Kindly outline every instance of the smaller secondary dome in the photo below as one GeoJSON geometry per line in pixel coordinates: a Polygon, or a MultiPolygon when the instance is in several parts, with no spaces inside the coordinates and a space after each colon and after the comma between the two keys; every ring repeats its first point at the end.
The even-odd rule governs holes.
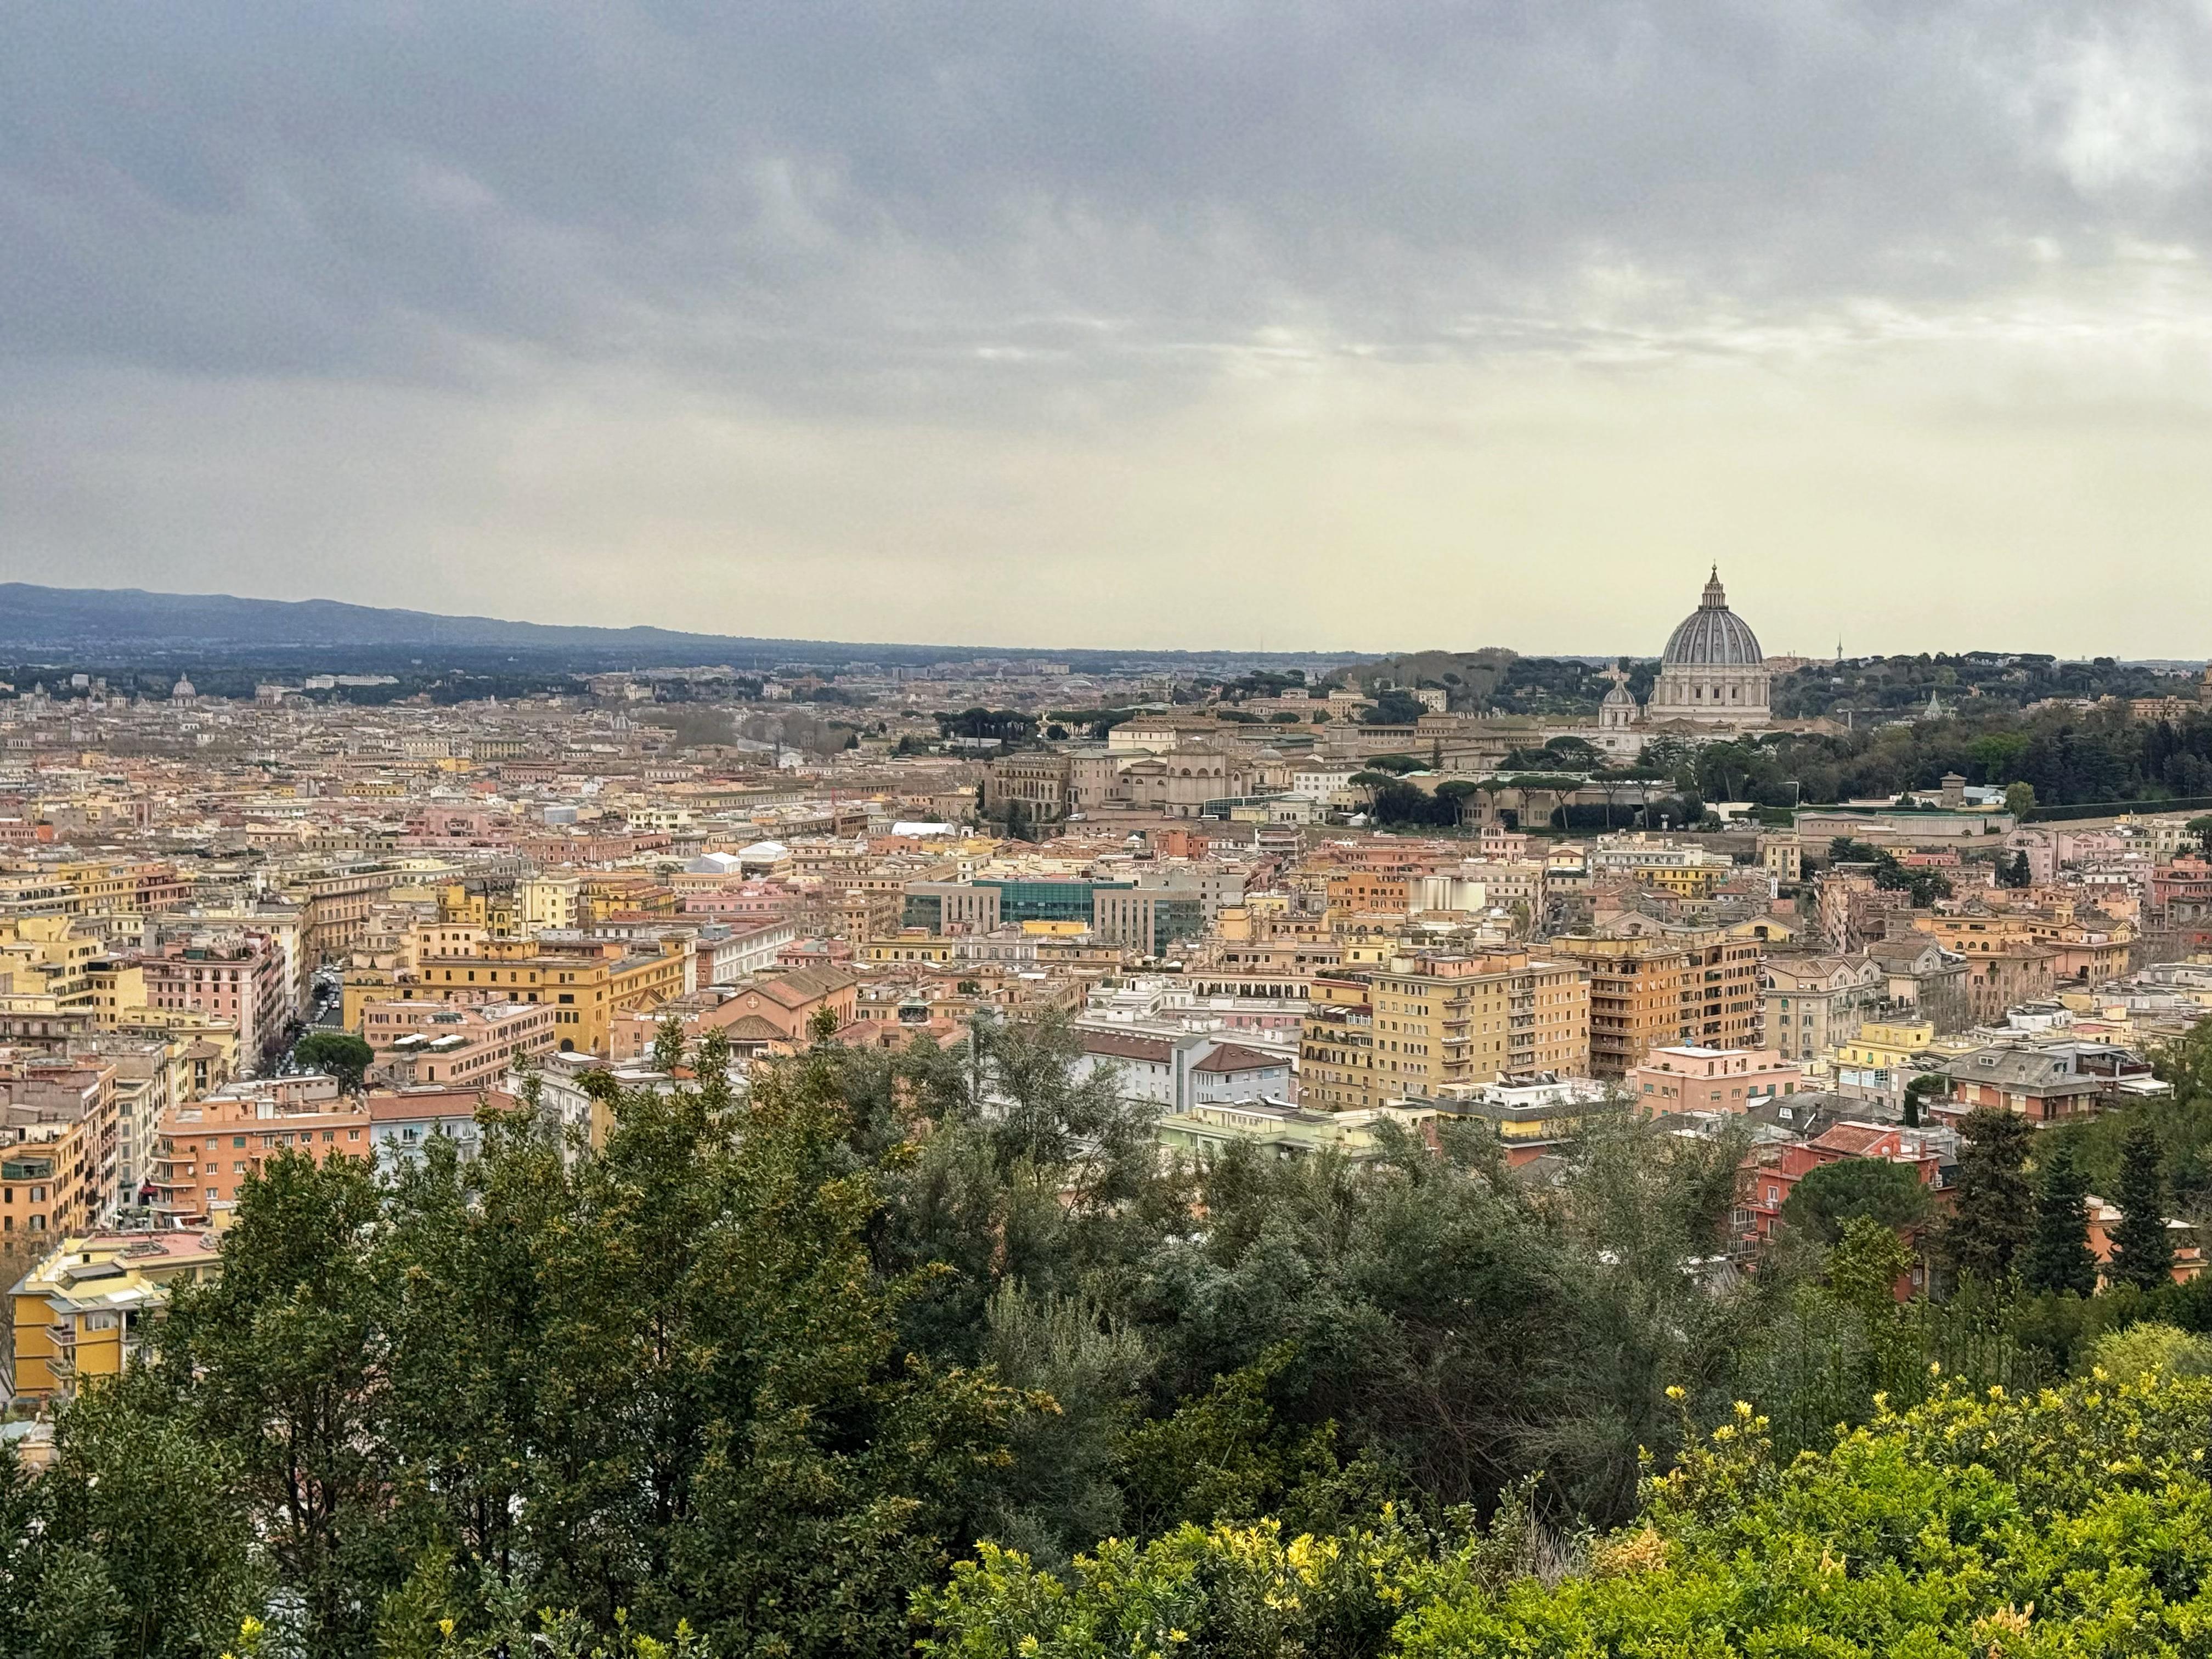
{"type": "Polygon", "coordinates": [[[1669,638],[1662,657],[1662,666],[1757,666],[1764,657],[1752,629],[1728,608],[1725,593],[1716,567],[1704,590],[1699,608],[1682,622],[1669,638]]]}

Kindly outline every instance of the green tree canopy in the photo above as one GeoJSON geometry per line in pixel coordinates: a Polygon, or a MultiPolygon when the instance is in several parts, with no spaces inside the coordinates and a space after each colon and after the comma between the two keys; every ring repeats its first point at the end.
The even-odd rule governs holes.
{"type": "Polygon", "coordinates": [[[1362,714],[1362,723],[1371,725],[1399,726],[1413,724],[1427,711],[1419,699],[1407,690],[1394,689],[1378,693],[1372,706],[1362,714]]]}
{"type": "Polygon", "coordinates": [[[1779,1213],[1786,1224],[1804,1230],[1824,1244],[1836,1244],[1849,1222],[1863,1217],[1894,1231],[1925,1224],[1934,1214],[1934,1204],[1914,1167],[1873,1158],[1848,1158],[1815,1167],[1796,1184],[1779,1213]]]}
{"type": "Polygon", "coordinates": [[[301,1038],[294,1050],[294,1059],[303,1069],[320,1071],[337,1079],[345,1090],[357,1092],[362,1085],[368,1066],[374,1061],[374,1049],[362,1037],[349,1032],[316,1030],[301,1038]]]}
{"type": "Polygon", "coordinates": [[[1645,1654],[1946,1654],[1985,1658],[2192,1650],[2212,1574],[2212,1491],[2201,1461],[2212,1382],[2190,1376],[2073,1383],[2043,1394],[1958,1389],[1796,1459],[1774,1446],[1766,1420],[1748,1402],[1723,1412],[1672,1473],[1652,1482],[1633,1524],[1601,1534],[1559,1526],[1526,1501],[1503,1504],[1489,1527],[1425,1526],[1399,1513],[1322,1538],[1297,1537],[1278,1523],[1179,1528],[1152,1540],[1109,1541],[1052,1577],[1019,1554],[988,1547],[918,1603],[930,1659],[1018,1654],[1065,1659],[1111,1653],[1329,1654],[1352,1659],[1468,1659],[1468,1656],[1645,1654]]]}

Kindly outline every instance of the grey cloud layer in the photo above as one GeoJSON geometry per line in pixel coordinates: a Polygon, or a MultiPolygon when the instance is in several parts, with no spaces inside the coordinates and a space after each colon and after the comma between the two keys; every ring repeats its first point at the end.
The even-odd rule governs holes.
{"type": "Polygon", "coordinates": [[[1020,383],[1169,388],[1239,353],[1477,351],[1577,343],[1592,329],[1688,321],[1715,309],[1788,321],[1810,306],[1872,297],[1907,307],[1969,304],[2051,264],[2094,269],[2136,244],[2199,251],[2210,227],[2205,163],[2212,26],[2201,5],[1652,3],[836,3],[19,7],[0,58],[0,350],[21,357],[129,364],[184,376],[258,374],[525,385],[550,361],[629,364],[769,408],[909,408],[1020,383]]]}

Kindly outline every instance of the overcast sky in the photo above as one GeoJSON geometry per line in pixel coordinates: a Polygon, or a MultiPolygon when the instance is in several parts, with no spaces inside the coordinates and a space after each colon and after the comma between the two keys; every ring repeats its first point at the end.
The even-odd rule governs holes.
{"type": "Polygon", "coordinates": [[[805,3],[71,4],[13,8],[0,53],[0,576],[787,635],[1024,645],[1656,650],[1715,562],[1770,653],[1975,647],[2203,657],[2212,641],[2212,3],[1486,3],[806,0],[805,3]]]}

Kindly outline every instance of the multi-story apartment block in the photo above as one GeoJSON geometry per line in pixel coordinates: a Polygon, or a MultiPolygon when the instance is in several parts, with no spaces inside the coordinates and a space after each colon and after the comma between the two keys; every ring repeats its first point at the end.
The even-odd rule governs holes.
{"type": "Polygon", "coordinates": [[[1706,848],[1639,834],[1601,837],[1587,855],[1590,878],[1624,878],[1656,886],[1686,898],[1705,898],[1735,873],[1733,860],[1706,848]]]}
{"type": "Polygon", "coordinates": [[[1715,1111],[1741,1113],[1761,1100],[1795,1094],[1804,1086],[1805,1074],[1802,1066],[1769,1050],[1735,1050],[1683,1045],[1656,1048],[1626,1075],[1626,1091],[1639,1108],[1650,1112],[1715,1111]]]}
{"type": "Polygon", "coordinates": [[[198,933],[142,959],[147,1006],[157,1011],[188,1011],[217,1015],[236,1028],[240,1054],[256,1062],[269,1060],[283,1043],[295,1005],[289,969],[275,940],[264,934],[239,931],[198,933]]]}
{"type": "Polygon", "coordinates": [[[454,1087],[428,1085],[390,1090],[372,1090],[363,1100],[371,1121],[372,1145],[380,1167],[389,1171],[419,1160],[434,1137],[450,1141],[463,1162],[477,1156],[483,1141],[477,1114],[482,1110],[511,1111],[520,1103],[517,1097],[500,1089],[480,1086],[454,1087]]]}
{"type": "Polygon", "coordinates": [[[1513,951],[1476,956],[1440,953],[1395,956],[1357,982],[1354,992],[1310,1001],[1301,1036],[1302,1097],[1308,1104],[1334,1110],[1372,1107],[1411,1096],[1431,1096],[1449,1085],[1480,1085],[1502,1077],[1547,1072],[1582,1076],[1589,1071],[1589,981],[1579,966],[1513,951]]]}
{"type": "Polygon", "coordinates": [[[1766,949],[1758,939],[1735,939],[1717,930],[1626,938],[1568,935],[1553,939],[1542,947],[1548,956],[1583,967],[1590,975],[1590,1072],[1601,1078],[1622,1078],[1652,1049],[1676,1043],[1723,1049],[1756,1047],[1760,1030],[1760,968],[1766,949]]]}
{"type": "MultiPolygon", "coordinates": [[[[550,1004],[554,1009],[556,1050],[607,1054],[614,1017],[626,1012],[652,1008],[684,993],[692,957],[688,937],[670,936],[657,947],[630,948],[619,941],[565,940],[550,949],[541,940],[484,939],[460,954],[422,953],[415,977],[394,981],[380,1000],[422,999],[463,1004],[515,1001],[550,1004]]],[[[347,1016],[353,1018],[356,1008],[349,1000],[347,1016]]]]}
{"type": "Polygon", "coordinates": [[[134,1231],[70,1235],[13,1287],[9,1298],[13,1342],[12,1396],[19,1403],[70,1398],[88,1382],[120,1375],[132,1361],[149,1353],[170,1292],[177,1285],[210,1279],[220,1269],[217,1246],[204,1231],[134,1231]]]}
{"type": "Polygon", "coordinates": [[[1887,975],[1881,964],[1866,957],[1788,952],[1768,955],[1763,964],[1765,999],[1764,1047],[1801,1061],[1810,1060],[1855,1035],[1864,1020],[1887,1000],[1887,975]]]}
{"type": "Polygon", "coordinates": [[[341,1097],[336,1079],[312,1076],[239,1085],[197,1102],[173,1107],[159,1121],[149,1180],[155,1212],[179,1224],[207,1222],[235,1205],[246,1179],[280,1150],[292,1150],[321,1163],[333,1157],[368,1157],[370,1115],[359,1101],[341,1097]]]}
{"type": "Polygon", "coordinates": [[[376,1054],[368,1073],[372,1081],[402,1089],[430,1085],[465,1088],[487,1086],[498,1081],[520,1061],[556,1048],[556,1007],[544,1003],[516,1002],[464,1005],[439,1001],[371,1002],[365,1010],[362,1036],[376,1054]]]}
{"type": "Polygon", "coordinates": [[[86,1230],[108,1213],[115,1202],[118,1157],[116,1068],[97,1057],[38,1056],[14,1059],[0,1069],[0,1231],[43,1235],[86,1230]]]}

